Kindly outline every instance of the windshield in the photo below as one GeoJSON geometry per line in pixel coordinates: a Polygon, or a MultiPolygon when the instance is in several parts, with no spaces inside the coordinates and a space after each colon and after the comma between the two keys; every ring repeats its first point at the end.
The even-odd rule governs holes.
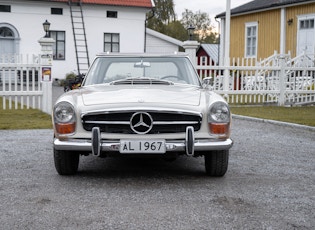
{"type": "Polygon", "coordinates": [[[184,57],[97,57],[93,63],[89,72],[85,79],[84,85],[105,84],[115,84],[123,81],[136,79],[141,81],[142,79],[163,82],[167,82],[177,84],[188,84],[200,86],[199,78],[188,58],[184,57]]]}

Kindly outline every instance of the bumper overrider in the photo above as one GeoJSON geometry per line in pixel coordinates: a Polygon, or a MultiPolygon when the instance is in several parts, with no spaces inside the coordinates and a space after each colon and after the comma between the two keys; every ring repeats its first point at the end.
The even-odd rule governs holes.
{"type": "MultiPolygon", "coordinates": [[[[165,140],[165,149],[166,153],[171,152],[182,152],[189,156],[196,156],[195,152],[199,153],[198,155],[202,155],[200,152],[215,150],[227,150],[231,148],[233,144],[233,142],[230,138],[226,139],[195,139],[194,132],[192,127],[187,127],[186,132],[186,136],[185,140],[165,140]]],[[[62,140],[55,138],[54,141],[54,148],[57,150],[71,151],[86,152],[92,152],[93,155],[98,156],[102,153],[111,152],[115,152],[119,153],[120,149],[120,140],[109,140],[101,139],[100,131],[98,127],[94,127],[92,131],[92,135],[91,139],[72,139],[62,140]]]]}

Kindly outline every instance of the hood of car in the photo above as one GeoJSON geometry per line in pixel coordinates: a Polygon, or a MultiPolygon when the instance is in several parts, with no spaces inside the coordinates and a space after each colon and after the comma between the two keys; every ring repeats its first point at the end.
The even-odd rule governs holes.
{"type": "Polygon", "coordinates": [[[98,85],[94,86],[82,87],[81,92],[82,100],[85,106],[99,105],[104,104],[126,104],[130,103],[163,104],[178,104],[194,106],[198,106],[200,103],[201,92],[199,87],[187,85],[168,85],[156,86],[132,85],[126,86],[104,85],[98,85]]]}

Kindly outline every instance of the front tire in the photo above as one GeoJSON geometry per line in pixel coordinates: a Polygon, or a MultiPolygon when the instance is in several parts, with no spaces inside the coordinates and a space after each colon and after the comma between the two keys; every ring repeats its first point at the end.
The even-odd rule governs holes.
{"type": "Polygon", "coordinates": [[[61,175],[74,175],[78,171],[79,159],[80,155],[78,153],[69,151],[58,150],[54,149],[54,160],[56,171],[61,175]]]}
{"type": "Polygon", "coordinates": [[[204,155],[205,160],[205,164],[206,174],[210,176],[219,177],[220,177],[224,176],[228,168],[229,152],[229,150],[214,150],[216,151],[212,151],[209,153],[204,155]]]}

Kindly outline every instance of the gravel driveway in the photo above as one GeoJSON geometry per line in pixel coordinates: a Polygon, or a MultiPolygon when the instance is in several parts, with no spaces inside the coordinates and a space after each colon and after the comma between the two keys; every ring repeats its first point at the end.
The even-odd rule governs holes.
{"type": "Polygon", "coordinates": [[[315,229],[315,132],[308,130],[292,128],[257,122],[234,119],[232,134],[235,143],[230,153],[230,162],[227,174],[222,178],[213,178],[205,176],[203,158],[195,158],[182,157],[173,162],[166,162],[162,160],[138,159],[130,159],[83,157],[80,163],[78,176],[60,177],[54,169],[52,153],[52,130],[0,131],[0,214],[0,229],[233,229],[315,229]]]}

